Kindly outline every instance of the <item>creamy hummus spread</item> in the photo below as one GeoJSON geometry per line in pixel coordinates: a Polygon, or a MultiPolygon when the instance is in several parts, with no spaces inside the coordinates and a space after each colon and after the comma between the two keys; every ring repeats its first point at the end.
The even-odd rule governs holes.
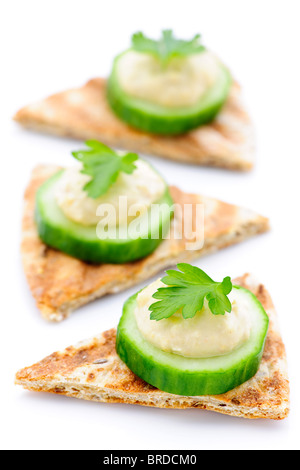
{"type": "Polygon", "coordinates": [[[231,352],[239,347],[249,339],[251,332],[252,325],[251,314],[249,307],[237,289],[233,289],[229,296],[232,306],[232,311],[223,315],[213,315],[209,309],[206,300],[202,310],[196,313],[195,317],[188,319],[183,319],[180,310],[170,317],[159,321],[151,320],[150,315],[149,306],[156,301],[152,296],[160,287],[166,287],[159,279],[140,292],[137,297],[137,305],[135,311],[135,316],[138,328],[143,337],[152,344],[161,350],[187,357],[198,358],[205,358],[223,355],[231,352]]]}
{"type": "Polygon", "coordinates": [[[181,58],[175,58],[170,61],[166,67],[163,67],[157,58],[150,54],[145,54],[134,51],[129,51],[120,57],[117,63],[117,74],[119,83],[123,91],[127,94],[133,97],[148,101],[154,104],[171,108],[193,106],[208,90],[217,81],[220,71],[220,62],[211,52],[205,51],[199,54],[195,54],[181,58]]]}
{"type": "Polygon", "coordinates": [[[75,222],[85,226],[92,226],[101,223],[101,216],[103,216],[106,225],[115,224],[119,226],[125,225],[132,220],[147,210],[150,206],[161,198],[165,191],[165,184],[162,178],[152,168],[148,163],[143,160],[139,159],[135,162],[136,168],[132,174],[128,174],[120,172],[116,181],[110,187],[107,192],[97,199],[90,198],[84,188],[85,184],[90,181],[90,176],[81,173],[82,166],[76,166],[65,170],[58,182],[55,193],[56,202],[66,217],[75,222]],[[112,216],[110,219],[103,213],[110,209],[112,216]],[[128,210],[118,210],[121,203],[123,208],[127,207],[128,210]],[[101,214],[102,206],[106,208],[101,214]]]}

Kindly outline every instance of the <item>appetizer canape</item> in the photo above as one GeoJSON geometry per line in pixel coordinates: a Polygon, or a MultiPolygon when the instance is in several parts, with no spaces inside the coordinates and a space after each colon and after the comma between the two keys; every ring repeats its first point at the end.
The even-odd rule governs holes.
{"type": "Polygon", "coordinates": [[[41,391],[101,402],[137,404],[162,408],[194,408],[212,410],[220,413],[247,418],[284,419],[289,413],[289,386],[285,350],[278,327],[277,317],[270,296],[264,286],[249,275],[233,280],[226,278],[221,282],[215,282],[199,269],[184,264],[179,266],[182,272],[171,272],[164,278],[148,286],[126,302],[118,328],[107,331],[91,339],[52,354],[34,365],[20,370],[16,376],[16,383],[31,391],[41,391]]]}
{"type": "Polygon", "coordinates": [[[90,139],[98,139],[111,146],[160,156],[179,161],[239,170],[250,170],[253,164],[254,148],[254,135],[251,121],[243,105],[239,86],[233,79],[228,69],[215,54],[203,46],[198,35],[189,40],[177,39],[170,30],[164,30],[160,40],[149,39],[141,33],[133,34],[131,47],[114,59],[112,70],[108,80],[98,78],[91,80],[82,87],[62,92],[23,108],[17,112],[14,119],[27,128],[62,136],[71,136],[81,140],[90,139]]]}

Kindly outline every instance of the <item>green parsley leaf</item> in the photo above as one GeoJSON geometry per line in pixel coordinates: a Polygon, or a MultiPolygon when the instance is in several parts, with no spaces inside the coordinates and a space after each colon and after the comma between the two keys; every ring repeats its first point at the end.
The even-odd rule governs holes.
{"type": "Polygon", "coordinates": [[[213,315],[223,315],[227,312],[231,312],[231,303],[227,296],[232,291],[232,283],[230,277],[224,278],[222,282],[215,282],[203,271],[199,268],[185,263],[181,263],[176,266],[181,271],[170,270],[166,271],[167,276],[163,277],[161,281],[169,287],[159,288],[153,295],[153,299],[159,299],[159,301],[152,304],[149,308],[151,312],[150,319],[158,321],[162,319],[168,318],[181,309],[183,318],[185,319],[194,317],[196,313],[203,308],[205,298],[208,302],[208,306],[213,315]]]}
{"type": "Polygon", "coordinates": [[[202,52],[205,48],[200,43],[201,36],[197,34],[189,41],[177,39],[173,36],[173,30],[163,30],[161,39],[157,40],[154,40],[147,37],[141,32],[135,33],[132,37],[132,48],[137,51],[154,55],[165,66],[173,57],[181,57],[202,52]]]}
{"type": "Polygon", "coordinates": [[[136,168],[134,162],[139,158],[137,154],[133,153],[128,153],[123,156],[118,155],[115,151],[111,149],[102,143],[95,140],[91,140],[84,143],[89,147],[89,150],[83,150],[71,153],[73,156],[82,163],[83,168],[81,173],[91,176],[91,180],[84,186],[84,190],[88,193],[88,196],[95,199],[106,193],[109,188],[116,180],[121,171],[131,175],[136,168]]]}

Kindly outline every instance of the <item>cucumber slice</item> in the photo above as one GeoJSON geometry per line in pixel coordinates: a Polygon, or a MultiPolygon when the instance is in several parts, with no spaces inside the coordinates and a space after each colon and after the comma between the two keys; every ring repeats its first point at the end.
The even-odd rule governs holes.
{"type": "Polygon", "coordinates": [[[40,187],[37,193],[35,215],[39,235],[44,243],[69,255],[87,262],[96,263],[125,263],[145,257],[154,251],[168,233],[173,212],[172,208],[173,202],[166,184],[165,195],[156,203],[160,205],[159,217],[152,217],[151,208],[140,218],[140,229],[136,239],[128,231],[128,227],[120,227],[114,232],[108,230],[104,239],[99,239],[96,232],[96,226],[87,227],[74,222],[67,218],[56,203],[54,193],[56,185],[64,170],[55,174],[40,187]],[[155,233],[157,238],[151,238],[151,233],[155,233]]]}
{"type": "Polygon", "coordinates": [[[115,59],[110,77],[108,81],[107,94],[108,101],[112,109],[123,121],[136,128],[146,132],[165,135],[174,135],[181,134],[213,120],[220,110],[227,98],[232,83],[232,79],[228,70],[220,63],[220,76],[216,83],[211,87],[200,101],[189,107],[173,108],[172,109],[130,96],[123,91],[118,80],[118,62],[121,56],[129,51],[126,51],[115,59]]]}
{"type": "Polygon", "coordinates": [[[248,380],[256,374],[262,357],[269,321],[268,316],[257,298],[248,290],[235,286],[243,301],[247,303],[251,311],[253,325],[249,340],[237,349],[230,353],[222,356],[200,359],[189,358],[162,351],[144,339],[138,329],[135,318],[134,311],[136,307],[136,294],[125,303],[122,316],[118,325],[116,346],[118,355],[133,372],[145,381],[161,390],[169,393],[188,396],[215,395],[224,393],[234,388],[248,380]]]}

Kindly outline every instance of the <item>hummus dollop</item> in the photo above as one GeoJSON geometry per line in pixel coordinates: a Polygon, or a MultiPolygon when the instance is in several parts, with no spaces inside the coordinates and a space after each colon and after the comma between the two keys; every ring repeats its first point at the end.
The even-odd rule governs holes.
{"type": "Polygon", "coordinates": [[[166,189],[165,183],[158,173],[146,162],[139,158],[135,163],[136,168],[132,174],[120,172],[115,183],[112,184],[106,193],[96,199],[90,198],[84,188],[85,184],[90,181],[90,176],[81,173],[82,166],[77,166],[66,169],[57,183],[55,194],[56,202],[66,217],[75,222],[85,226],[93,226],[101,223],[101,215],[108,227],[113,225],[122,226],[126,225],[132,220],[148,210],[151,205],[159,200],[163,195],[166,189]],[[111,214],[115,215],[110,218],[106,215],[100,213],[101,205],[109,205],[112,210],[111,214]],[[124,204],[124,198],[126,198],[127,211],[119,209],[120,204],[124,204]]]}
{"type": "Polygon", "coordinates": [[[128,95],[162,106],[171,108],[192,106],[196,104],[216,81],[220,73],[220,62],[215,55],[208,51],[180,58],[174,58],[164,67],[155,56],[134,51],[129,51],[120,57],[117,63],[117,76],[122,90],[128,95]]]}
{"type": "Polygon", "coordinates": [[[224,355],[229,353],[238,348],[248,340],[250,336],[252,327],[251,312],[237,289],[233,289],[229,295],[229,298],[232,304],[232,311],[223,315],[213,315],[208,307],[208,303],[205,301],[203,309],[197,313],[193,318],[188,319],[184,319],[180,310],[169,318],[158,321],[150,320],[150,315],[149,306],[156,301],[152,296],[160,287],[166,287],[159,279],[141,291],[137,297],[137,305],[135,311],[135,316],[138,328],[143,337],[153,345],[161,350],[187,357],[196,358],[206,358],[224,355]]]}

